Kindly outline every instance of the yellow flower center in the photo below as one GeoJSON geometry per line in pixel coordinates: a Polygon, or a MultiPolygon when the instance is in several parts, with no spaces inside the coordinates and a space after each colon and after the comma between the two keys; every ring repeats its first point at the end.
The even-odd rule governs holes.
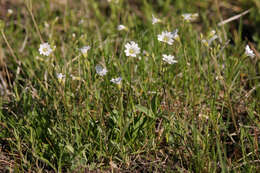
{"type": "Polygon", "coordinates": [[[41,49],[44,51],[42,52],[48,52],[48,49],[46,48],[41,49]]]}
{"type": "Polygon", "coordinates": [[[164,42],[168,42],[169,40],[170,39],[166,36],[164,36],[163,40],[164,42]]]}
{"type": "Polygon", "coordinates": [[[133,53],[135,52],[134,49],[129,49],[129,53],[131,54],[135,54],[133,53]]]}

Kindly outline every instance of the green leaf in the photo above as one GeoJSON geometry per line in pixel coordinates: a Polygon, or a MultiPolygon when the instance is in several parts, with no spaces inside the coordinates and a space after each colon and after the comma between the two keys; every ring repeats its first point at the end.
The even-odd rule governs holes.
{"type": "Polygon", "coordinates": [[[155,117],[155,116],[152,110],[149,109],[145,107],[140,105],[136,105],[135,107],[137,111],[141,112],[145,114],[147,116],[154,119],[155,117]]]}

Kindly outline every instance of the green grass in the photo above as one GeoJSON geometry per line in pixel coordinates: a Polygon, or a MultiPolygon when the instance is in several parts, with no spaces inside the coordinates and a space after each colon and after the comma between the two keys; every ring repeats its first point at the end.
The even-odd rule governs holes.
{"type": "Polygon", "coordinates": [[[52,1],[27,1],[20,4],[13,4],[14,14],[5,16],[1,21],[5,26],[1,27],[0,50],[1,64],[0,68],[8,84],[8,92],[0,98],[0,170],[19,172],[81,172],[94,170],[104,172],[118,171],[125,172],[260,172],[259,142],[260,130],[260,111],[259,52],[259,33],[254,32],[248,42],[244,35],[244,21],[251,21],[250,27],[256,27],[260,19],[252,20],[259,13],[260,7],[258,1],[253,0],[249,2],[237,1],[232,7],[240,7],[240,12],[252,7],[250,14],[241,18],[234,27],[234,21],[218,28],[220,17],[227,18],[235,15],[237,11],[230,14],[220,14],[218,10],[223,8],[223,4],[219,4],[207,1],[164,1],[152,2],[147,0],[137,1],[122,1],[118,4],[92,0],[63,4],[52,1]],[[178,28],[180,40],[170,45],[158,41],[157,35],[164,31],[172,31],[178,28]],[[124,54],[125,44],[134,40],[141,49],[140,58],[128,57],[124,54]],[[49,57],[38,54],[41,40],[57,47],[49,57]],[[215,30],[219,38],[209,46],[202,43],[202,38],[207,39],[211,30],[215,30]],[[199,13],[199,19],[194,22],[186,22],[182,19],[181,13],[199,13]],[[162,60],[162,54],[170,54],[175,56],[179,63],[170,65],[162,60]],[[108,74],[102,77],[96,73],[95,68],[100,63],[108,69],[108,74]],[[252,58],[245,56],[245,46],[248,44],[255,49],[256,56],[252,58]],[[92,46],[85,57],[78,49],[86,45],[92,46]],[[118,85],[110,82],[111,78],[122,76],[122,83],[118,85]],[[163,21],[152,26],[152,13],[163,21]],[[125,25],[129,30],[116,31],[119,24],[125,25]],[[65,81],[58,80],[56,73],[64,73],[65,81]]]}

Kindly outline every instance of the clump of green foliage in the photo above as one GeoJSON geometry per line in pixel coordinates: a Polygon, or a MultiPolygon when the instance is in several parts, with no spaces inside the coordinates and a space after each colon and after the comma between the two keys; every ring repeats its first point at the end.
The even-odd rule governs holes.
{"type": "MultiPolygon", "coordinates": [[[[28,0],[19,4],[13,4],[14,13],[5,16],[1,22],[0,56],[2,75],[8,85],[0,101],[0,170],[10,170],[25,172],[52,172],[81,172],[94,170],[98,171],[142,172],[259,172],[260,99],[259,64],[259,37],[255,31],[247,41],[243,34],[244,18],[248,21],[259,12],[259,4],[256,0],[250,1],[252,7],[237,0],[235,5],[223,0],[223,4],[209,1],[150,1],[146,0],[134,1],[97,1],[93,0],[83,1],[34,1],[28,0]],[[238,20],[238,25],[230,23],[218,28],[217,23],[223,18],[232,17],[229,13],[221,14],[220,10],[228,4],[236,12],[252,8],[252,12],[238,20]],[[171,46],[158,40],[158,35],[165,31],[173,32],[177,28],[179,37],[171,46]],[[128,57],[125,53],[125,45],[132,40],[138,43],[141,51],[137,57],[128,57]],[[53,50],[49,56],[40,55],[39,45],[47,41],[53,50]],[[196,21],[185,21],[181,15],[185,13],[199,13],[196,21]],[[178,63],[169,64],[162,60],[162,54],[174,55],[178,63]],[[108,69],[106,75],[100,77],[95,68],[98,64],[108,69]],[[245,47],[248,43],[256,55],[252,58],[245,55],[245,47]],[[85,55],[81,53],[80,48],[87,45],[91,47],[85,55]],[[122,80],[120,84],[113,83],[110,79],[121,76],[122,80]],[[160,23],[152,24],[152,15],[160,19],[160,23]],[[124,25],[127,29],[117,31],[120,24],[124,25]],[[61,78],[56,74],[62,74],[61,78]]],[[[255,27],[257,23],[251,23],[251,27],[255,27]]]]}

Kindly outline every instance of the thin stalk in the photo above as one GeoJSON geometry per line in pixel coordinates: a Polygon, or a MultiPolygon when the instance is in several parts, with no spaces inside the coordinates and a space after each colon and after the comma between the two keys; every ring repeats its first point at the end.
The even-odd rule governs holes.
{"type": "Polygon", "coordinates": [[[43,39],[40,32],[39,28],[37,24],[34,16],[32,10],[32,4],[31,0],[28,0],[30,1],[26,3],[26,6],[30,14],[34,25],[36,29],[38,35],[40,39],[41,43],[44,43],[43,39]],[[29,5],[30,2],[30,7],[29,5]]]}

